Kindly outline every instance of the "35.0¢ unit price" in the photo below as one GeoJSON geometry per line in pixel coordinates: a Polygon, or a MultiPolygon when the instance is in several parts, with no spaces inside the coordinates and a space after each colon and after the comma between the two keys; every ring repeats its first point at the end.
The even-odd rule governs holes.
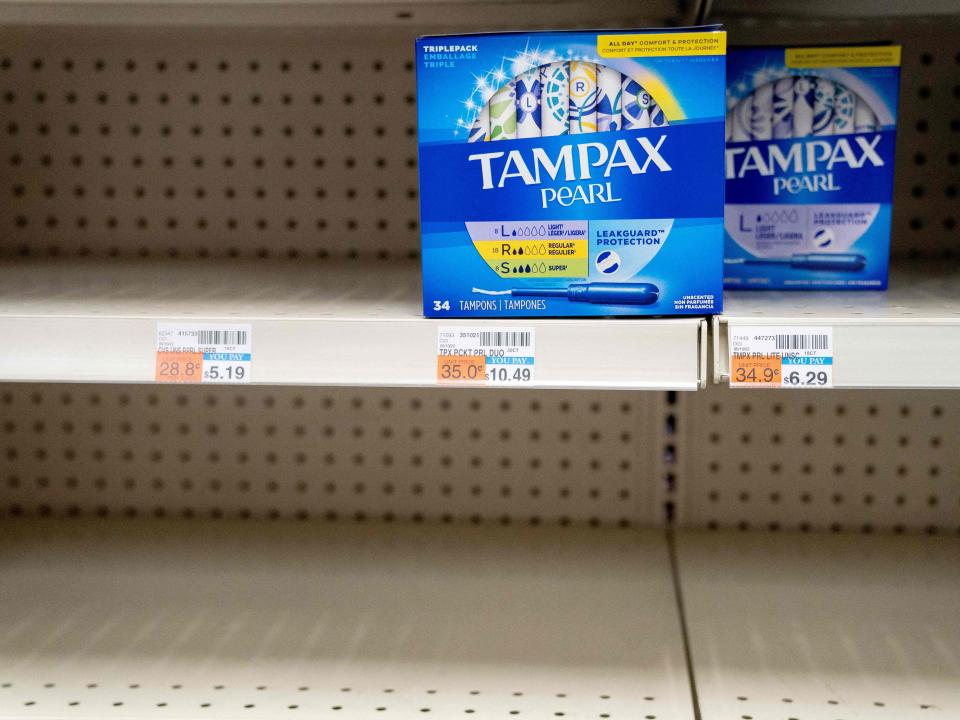
{"type": "Polygon", "coordinates": [[[467,363],[459,362],[453,359],[446,362],[441,359],[438,373],[439,379],[450,381],[459,381],[463,380],[478,381],[486,379],[485,374],[485,365],[482,358],[479,358],[479,362],[471,362],[467,363]]]}

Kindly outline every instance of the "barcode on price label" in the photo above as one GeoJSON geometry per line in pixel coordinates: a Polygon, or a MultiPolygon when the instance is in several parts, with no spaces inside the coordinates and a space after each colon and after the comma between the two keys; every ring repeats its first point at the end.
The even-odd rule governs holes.
{"type": "Polygon", "coordinates": [[[832,327],[728,326],[728,334],[730,357],[730,387],[817,389],[833,387],[833,374],[834,356],[832,327]]]}
{"type": "Polygon", "coordinates": [[[480,347],[502,347],[506,346],[527,347],[531,346],[533,334],[532,331],[500,331],[494,332],[486,331],[479,334],[480,347]]]}
{"type": "Polygon", "coordinates": [[[193,383],[244,384],[251,382],[252,348],[252,332],[250,324],[166,323],[157,323],[156,367],[155,382],[193,383]]]}
{"type": "Polygon", "coordinates": [[[830,338],[829,334],[779,334],[775,336],[775,349],[780,350],[822,350],[829,349],[829,342],[830,338]]]}
{"type": "Polygon", "coordinates": [[[197,343],[200,345],[231,345],[235,346],[247,344],[248,330],[225,330],[219,329],[215,330],[201,329],[197,331],[197,343]]]}
{"type": "Polygon", "coordinates": [[[535,334],[533,328],[454,327],[441,326],[438,331],[438,340],[436,378],[438,383],[460,383],[483,385],[530,385],[534,382],[535,359],[535,334]]]}

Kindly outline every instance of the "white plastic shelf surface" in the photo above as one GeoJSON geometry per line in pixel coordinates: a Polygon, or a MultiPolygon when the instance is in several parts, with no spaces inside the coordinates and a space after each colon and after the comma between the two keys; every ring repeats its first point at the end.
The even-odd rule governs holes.
{"type": "Polygon", "coordinates": [[[638,713],[664,720],[690,720],[692,709],[666,544],[662,533],[595,529],[468,528],[433,525],[113,521],[5,522],[0,543],[0,718],[378,718],[636,718],[638,713]]]}
{"type": "Polygon", "coordinates": [[[679,565],[702,720],[838,720],[948,720],[960,715],[960,537],[852,535],[830,534],[688,532],[679,536],[679,565]]]}

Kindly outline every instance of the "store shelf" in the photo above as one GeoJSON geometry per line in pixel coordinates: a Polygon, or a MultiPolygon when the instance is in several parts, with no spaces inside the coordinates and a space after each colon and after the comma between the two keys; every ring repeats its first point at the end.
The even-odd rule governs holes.
{"type": "Polygon", "coordinates": [[[438,326],[445,325],[531,326],[536,329],[536,387],[696,389],[705,373],[699,338],[706,328],[703,319],[426,320],[421,315],[419,263],[369,262],[316,263],[212,261],[68,261],[13,263],[0,266],[0,336],[4,337],[0,363],[0,381],[150,382],[154,379],[157,321],[251,322],[253,343],[252,380],[264,384],[423,386],[435,384],[438,326]]]}
{"type": "Polygon", "coordinates": [[[956,360],[960,352],[960,266],[951,261],[937,266],[906,262],[891,269],[889,292],[796,292],[736,291],[725,293],[724,315],[713,318],[714,382],[729,381],[729,351],[727,343],[729,328],[738,326],[831,326],[834,338],[834,386],[849,388],[958,388],[960,381],[956,360]]]}
{"type": "Polygon", "coordinates": [[[290,523],[286,522],[71,521],[6,521],[0,539],[0,717],[7,718],[374,718],[632,718],[643,715],[664,720],[690,720],[692,708],[667,551],[662,534],[619,530],[290,523]]]}
{"type": "Polygon", "coordinates": [[[801,720],[945,720],[960,717],[960,538],[887,536],[704,532],[680,534],[678,543],[679,567],[702,720],[785,720],[792,717],[801,720]]]}
{"type": "MultiPolygon", "coordinates": [[[[571,0],[528,0],[505,11],[504,6],[513,4],[508,0],[486,0],[479,2],[464,0],[255,0],[169,0],[160,4],[149,0],[1,0],[0,5],[0,24],[113,25],[191,26],[206,25],[247,26],[320,26],[347,27],[392,25],[411,29],[469,27],[515,27],[543,22],[544,13],[548,12],[556,25],[590,24],[592,18],[623,18],[625,9],[615,0],[595,0],[588,11],[582,3],[571,0]]],[[[677,14],[676,0],[646,0],[642,7],[632,13],[643,12],[642,20],[634,20],[649,25],[662,25],[677,14]]]]}

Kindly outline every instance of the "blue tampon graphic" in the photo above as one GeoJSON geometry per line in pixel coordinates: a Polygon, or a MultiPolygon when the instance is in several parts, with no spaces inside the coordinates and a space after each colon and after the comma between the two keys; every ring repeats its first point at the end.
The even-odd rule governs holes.
{"type": "Polygon", "coordinates": [[[580,134],[597,132],[597,104],[598,100],[597,69],[596,64],[590,62],[570,60],[569,64],[569,134],[580,134]]]}
{"type": "Polygon", "coordinates": [[[724,260],[725,264],[732,265],[788,265],[792,268],[799,269],[841,272],[858,272],[864,269],[867,261],[865,255],[850,253],[804,253],[781,258],[729,258],[724,260]]]}
{"type": "Polygon", "coordinates": [[[649,109],[650,121],[650,127],[659,127],[669,125],[661,107],[654,102],[649,109]]]}
{"type": "Polygon", "coordinates": [[[560,61],[541,66],[541,132],[543,137],[569,134],[569,70],[568,63],[564,61],[560,61]]]}
{"type": "Polygon", "coordinates": [[[515,81],[511,80],[494,93],[488,104],[490,119],[490,126],[489,139],[493,141],[517,138],[517,116],[515,98],[515,81]]]}
{"type": "Polygon", "coordinates": [[[875,132],[878,128],[878,122],[875,114],[868,104],[861,97],[855,97],[854,125],[855,132],[875,132]]]}
{"type": "Polygon", "coordinates": [[[836,90],[834,100],[835,113],[833,133],[837,135],[849,134],[854,131],[854,116],[856,100],[854,94],[843,85],[836,83],[836,90]]]}
{"type": "Polygon", "coordinates": [[[656,303],[659,297],[659,287],[650,283],[598,283],[576,283],[563,288],[534,288],[512,289],[508,292],[514,297],[556,297],[565,298],[572,302],[615,305],[650,305],[656,303]]]}
{"type": "Polygon", "coordinates": [[[541,92],[540,69],[534,68],[517,76],[515,86],[517,122],[517,138],[523,138],[541,137],[541,92]]]}
{"type": "Polygon", "coordinates": [[[772,83],[767,83],[757,88],[753,94],[753,100],[750,117],[750,132],[753,140],[768,140],[772,138],[773,98],[774,87],[772,83]]]}
{"type": "Polygon", "coordinates": [[[804,137],[812,134],[813,130],[815,95],[815,87],[812,79],[805,77],[796,77],[794,84],[793,129],[793,137],[804,137]]]}
{"type": "Polygon", "coordinates": [[[794,79],[790,77],[785,77],[778,80],[773,84],[772,105],[772,136],[776,139],[792,138],[793,134],[794,84],[794,79]]]}
{"type": "Polygon", "coordinates": [[[481,142],[489,139],[489,105],[485,104],[477,115],[468,137],[468,142],[481,142]]]}
{"type": "Polygon", "coordinates": [[[862,99],[844,85],[825,78],[806,76],[787,76],[773,82],[761,85],[734,105],[727,113],[727,141],[783,139],[795,137],[838,135],[874,130],[876,125],[875,115],[862,99]]]}
{"type": "Polygon", "coordinates": [[[652,96],[635,80],[625,75],[623,76],[621,105],[622,115],[622,129],[641,129],[650,127],[650,108],[653,103],[652,96]]]}
{"type": "Polygon", "coordinates": [[[814,83],[814,111],[812,131],[814,135],[821,136],[833,135],[834,130],[836,86],[832,81],[822,78],[815,78],[814,83]]]}
{"type": "Polygon", "coordinates": [[[753,109],[753,95],[748,95],[741,100],[734,108],[732,112],[732,120],[731,139],[735,142],[743,142],[751,140],[750,125],[753,109]]]}
{"type": "Polygon", "coordinates": [[[622,86],[622,74],[618,71],[602,65],[597,65],[597,80],[599,95],[597,110],[597,131],[602,132],[620,130],[622,121],[621,110],[622,86]]]}

